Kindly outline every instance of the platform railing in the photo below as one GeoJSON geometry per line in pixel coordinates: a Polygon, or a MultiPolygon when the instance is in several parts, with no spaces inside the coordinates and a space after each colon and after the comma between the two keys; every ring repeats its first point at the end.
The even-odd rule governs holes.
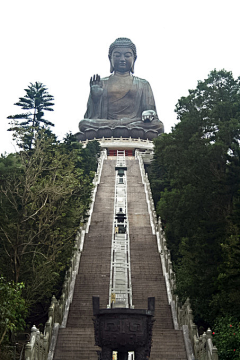
{"type": "Polygon", "coordinates": [[[57,339],[59,327],[66,327],[69,309],[72,300],[76,276],[79,268],[81,255],[83,249],[85,234],[88,231],[90,223],[97,190],[97,186],[100,182],[100,181],[104,159],[108,158],[106,150],[103,150],[98,160],[98,167],[93,182],[94,186],[91,197],[91,204],[88,213],[88,219],[87,223],[80,227],[76,235],[73,255],[71,260],[71,264],[65,275],[65,278],[62,289],[62,294],[59,300],[53,295],[48,312],[48,319],[45,325],[43,334],[34,325],[31,329],[30,341],[25,346],[25,360],[52,360],[57,339]]]}
{"type": "Polygon", "coordinates": [[[115,138],[112,136],[113,137],[106,138],[104,137],[100,138],[96,138],[89,140],[82,141],[80,142],[84,145],[86,145],[89,143],[87,142],[95,141],[97,140],[102,142],[117,141],[123,141],[127,143],[132,143],[130,142],[139,143],[152,144],[152,141],[147,139],[146,140],[138,138],[130,138],[132,137],[125,138],[123,137],[115,138]]]}
{"type": "Polygon", "coordinates": [[[187,299],[183,306],[180,303],[177,295],[176,294],[176,278],[175,273],[173,270],[170,251],[168,249],[165,234],[161,223],[161,219],[157,217],[151,191],[149,180],[145,170],[141,152],[136,149],[135,156],[139,161],[140,170],[143,183],[145,188],[146,196],[152,229],[154,227],[157,240],[158,251],[161,259],[161,262],[167,290],[168,297],[168,301],[171,307],[174,326],[175,329],[182,329],[183,331],[184,338],[187,355],[188,360],[218,360],[218,352],[212,341],[212,332],[209,328],[207,332],[200,336],[196,325],[193,321],[193,315],[189,299],[187,299]]]}

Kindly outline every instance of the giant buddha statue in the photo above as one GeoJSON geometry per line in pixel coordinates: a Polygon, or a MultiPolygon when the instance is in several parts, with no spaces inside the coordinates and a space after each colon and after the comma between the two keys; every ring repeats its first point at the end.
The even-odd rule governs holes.
{"type": "Polygon", "coordinates": [[[110,46],[108,55],[110,62],[110,76],[101,79],[99,75],[94,75],[90,81],[90,93],[87,106],[87,110],[85,114],[84,119],[80,121],[79,126],[80,132],[76,134],[77,138],[82,141],[88,139],[107,137],[113,136],[114,138],[127,137],[146,139],[152,139],[163,132],[163,124],[158,118],[153,94],[150,85],[146,80],[133,76],[134,70],[134,66],[137,56],[136,47],[129,38],[117,38],[110,46]]]}

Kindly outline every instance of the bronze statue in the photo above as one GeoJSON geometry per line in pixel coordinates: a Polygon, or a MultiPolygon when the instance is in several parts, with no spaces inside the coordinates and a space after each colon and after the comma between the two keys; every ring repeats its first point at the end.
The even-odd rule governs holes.
{"type": "Polygon", "coordinates": [[[153,94],[150,85],[146,80],[133,76],[135,61],[137,57],[136,48],[130,39],[124,38],[118,38],[111,44],[109,49],[110,71],[112,75],[101,79],[99,75],[91,76],[90,85],[90,93],[84,120],[81,120],[79,124],[80,133],[76,134],[79,140],[105,137],[129,137],[147,139],[151,139],[163,132],[163,123],[158,119],[153,94]]]}

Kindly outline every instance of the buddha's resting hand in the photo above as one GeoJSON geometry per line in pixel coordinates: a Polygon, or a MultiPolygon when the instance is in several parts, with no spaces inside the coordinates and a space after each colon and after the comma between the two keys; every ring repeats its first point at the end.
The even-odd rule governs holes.
{"type": "Polygon", "coordinates": [[[90,83],[90,91],[92,98],[94,102],[97,102],[100,98],[102,96],[103,90],[100,83],[100,76],[97,74],[92,77],[91,76],[90,83]]]}
{"type": "Polygon", "coordinates": [[[157,119],[157,115],[155,111],[153,110],[146,110],[142,112],[142,120],[144,123],[151,122],[155,119],[157,119]]]}

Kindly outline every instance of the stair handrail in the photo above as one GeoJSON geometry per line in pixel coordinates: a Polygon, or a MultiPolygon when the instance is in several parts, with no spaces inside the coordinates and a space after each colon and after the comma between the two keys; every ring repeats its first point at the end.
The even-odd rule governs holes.
{"type": "Polygon", "coordinates": [[[158,251],[160,255],[162,264],[163,272],[165,279],[169,303],[171,307],[175,329],[182,328],[187,352],[188,360],[218,360],[218,349],[213,345],[212,338],[212,332],[210,328],[203,335],[199,336],[197,327],[193,320],[193,315],[189,299],[188,298],[182,306],[176,294],[176,276],[173,270],[170,252],[167,247],[167,243],[164,230],[163,229],[160,217],[157,220],[157,217],[154,204],[148,175],[145,171],[144,164],[142,157],[142,153],[137,149],[135,152],[135,158],[139,160],[140,171],[143,183],[144,184],[150,217],[151,222],[155,225],[155,230],[157,238],[158,251]],[[189,340],[187,337],[189,336],[191,344],[189,347],[189,340]]]}
{"type": "Polygon", "coordinates": [[[156,233],[157,221],[157,217],[153,200],[151,192],[150,184],[148,178],[148,176],[145,171],[143,160],[141,154],[142,153],[138,150],[136,150],[135,153],[135,158],[138,159],[139,163],[141,176],[142,182],[143,183],[146,196],[147,205],[148,207],[148,211],[150,218],[150,222],[152,229],[152,234],[155,235],[156,233]]]}
{"type": "Polygon", "coordinates": [[[97,190],[97,186],[100,182],[102,171],[104,158],[105,160],[107,157],[107,150],[105,149],[101,151],[101,154],[99,158],[98,159],[98,165],[97,170],[94,177],[93,182],[94,187],[91,196],[91,200],[90,207],[88,211],[88,221],[86,227],[86,233],[90,232],[89,231],[89,228],[91,221],[92,214],[96,196],[97,190]]]}
{"type": "Polygon", "coordinates": [[[178,306],[178,314],[179,322],[182,326],[187,325],[189,330],[189,335],[194,349],[194,353],[197,360],[199,359],[204,360],[218,360],[218,353],[217,348],[213,345],[212,338],[212,331],[210,328],[200,336],[199,335],[197,327],[193,320],[193,313],[191,307],[190,301],[191,300],[187,299],[182,307],[178,306]]]}
{"type": "Polygon", "coordinates": [[[98,165],[93,182],[94,186],[91,197],[91,204],[88,213],[88,219],[87,223],[80,227],[76,234],[73,254],[70,267],[66,272],[62,290],[62,295],[58,301],[54,295],[52,297],[51,304],[48,311],[48,319],[45,325],[43,333],[40,332],[34,324],[31,329],[30,340],[25,346],[25,360],[51,360],[53,357],[59,327],[65,327],[67,319],[69,307],[72,300],[73,291],[75,283],[76,275],[77,275],[80,262],[81,253],[83,249],[84,239],[86,231],[89,227],[91,219],[91,214],[94,204],[96,195],[97,187],[100,181],[104,159],[108,156],[106,150],[103,150],[98,160],[98,165]]]}

